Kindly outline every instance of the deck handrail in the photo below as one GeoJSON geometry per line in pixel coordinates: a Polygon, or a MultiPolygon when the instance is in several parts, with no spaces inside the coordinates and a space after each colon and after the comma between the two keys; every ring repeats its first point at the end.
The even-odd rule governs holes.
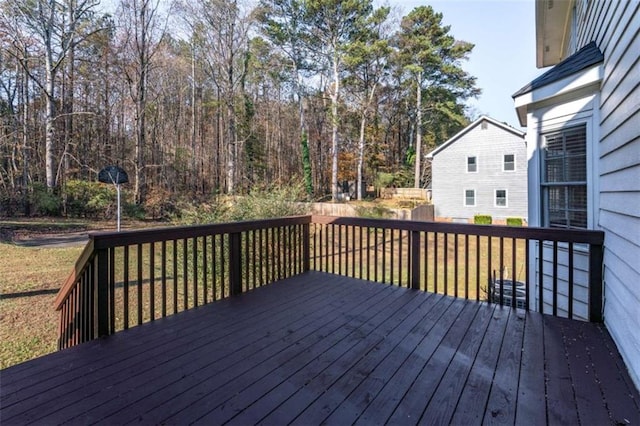
{"type": "Polygon", "coordinates": [[[115,232],[94,232],[56,298],[55,307],[61,314],[59,347],[63,348],[128,328],[135,317],[137,324],[235,294],[310,270],[316,270],[436,292],[529,309],[531,296],[537,299],[535,309],[555,315],[564,310],[569,318],[575,317],[574,291],[589,291],[583,299],[588,311],[577,316],[593,321],[602,321],[602,259],[604,232],[530,227],[519,227],[307,215],[229,223],[156,228],[115,232]],[[588,259],[588,265],[575,266],[581,256],[588,259]],[[587,272],[588,279],[573,276],[587,272]],[[511,279],[502,272],[511,269],[511,279]],[[529,292],[535,282],[537,293],[529,292]],[[516,271],[523,261],[525,270],[516,271]],[[581,280],[580,289],[575,283],[581,280]]]}
{"type": "Polygon", "coordinates": [[[470,234],[483,236],[523,238],[572,243],[602,245],[604,241],[604,231],[586,230],[534,227],[519,227],[503,225],[482,225],[462,223],[417,221],[345,217],[340,217],[313,215],[311,219],[311,223],[366,226],[374,228],[414,231],[427,231],[455,234],[470,234]]]}

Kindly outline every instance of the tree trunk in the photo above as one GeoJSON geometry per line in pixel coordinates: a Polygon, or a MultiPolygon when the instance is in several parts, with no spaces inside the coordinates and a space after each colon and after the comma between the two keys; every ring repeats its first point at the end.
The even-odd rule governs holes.
{"type": "Polygon", "coordinates": [[[45,139],[45,162],[46,184],[51,191],[56,186],[55,175],[55,158],[54,154],[56,130],[54,121],[56,112],[54,94],[54,82],[55,74],[52,68],[51,54],[49,51],[46,55],[46,96],[45,139]]]}
{"type": "Polygon", "coordinates": [[[332,194],[332,200],[337,202],[338,196],[338,112],[339,90],[339,84],[338,59],[334,56],[333,63],[333,78],[334,88],[331,98],[332,103],[331,107],[332,115],[332,148],[331,152],[332,160],[331,188],[332,194]]]}
{"type": "Polygon", "coordinates": [[[138,60],[139,72],[136,90],[136,135],[135,158],[135,200],[138,205],[143,204],[145,200],[145,159],[144,154],[146,143],[146,95],[147,73],[149,65],[148,57],[149,47],[147,43],[147,12],[148,2],[143,2],[139,12],[142,25],[140,29],[138,49],[138,60]]]}
{"type": "Polygon", "coordinates": [[[361,119],[359,140],[358,149],[357,172],[357,199],[362,201],[363,195],[363,166],[364,160],[365,138],[366,114],[366,109],[362,114],[361,119]]]}
{"type": "MultiPolygon", "coordinates": [[[[29,95],[29,77],[25,68],[23,74],[22,95],[22,110],[23,114],[22,125],[22,135],[23,175],[22,179],[23,197],[23,209],[26,216],[30,216],[30,209],[28,185],[30,156],[28,141],[29,127],[28,129],[29,109],[30,102],[29,95]]],[[[25,50],[25,60],[27,53],[25,50]]]]}
{"type": "Polygon", "coordinates": [[[422,72],[419,72],[418,75],[417,88],[416,111],[416,135],[415,158],[415,163],[414,188],[420,188],[421,166],[422,123],[421,98],[421,88],[422,72]]]}

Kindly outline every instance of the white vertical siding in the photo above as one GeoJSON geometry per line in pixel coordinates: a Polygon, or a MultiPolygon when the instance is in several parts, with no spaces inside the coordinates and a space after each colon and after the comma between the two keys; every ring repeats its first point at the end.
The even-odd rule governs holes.
{"type": "Polygon", "coordinates": [[[484,121],[488,124],[486,130],[479,124],[434,156],[432,161],[432,195],[436,216],[457,219],[470,219],[477,214],[490,214],[494,219],[503,220],[509,217],[527,218],[527,170],[526,147],[523,138],[492,123],[484,121]],[[495,207],[495,190],[507,189],[508,207],[495,207]],[[503,158],[505,154],[515,154],[515,171],[503,172],[503,158]],[[467,189],[476,191],[476,205],[472,207],[464,206],[464,191],[467,189]],[[477,173],[467,173],[467,156],[475,156],[477,160],[477,173]]]}
{"type": "Polygon", "coordinates": [[[598,227],[605,231],[604,273],[605,285],[605,322],[616,343],[637,386],[640,387],[640,296],[640,56],[640,2],[624,0],[611,1],[589,0],[584,8],[580,1],[576,7],[577,21],[576,31],[577,49],[595,40],[604,55],[604,74],[601,88],[600,105],[600,138],[598,155],[600,195],[598,227]]]}

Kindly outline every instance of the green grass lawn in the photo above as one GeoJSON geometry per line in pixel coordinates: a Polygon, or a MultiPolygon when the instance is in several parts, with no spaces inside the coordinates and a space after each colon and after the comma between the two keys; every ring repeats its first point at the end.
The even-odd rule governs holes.
{"type": "Polygon", "coordinates": [[[0,369],[52,352],[56,350],[59,317],[53,306],[55,294],[70,272],[83,247],[61,248],[40,248],[22,247],[7,243],[0,243],[0,332],[0,369]]]}

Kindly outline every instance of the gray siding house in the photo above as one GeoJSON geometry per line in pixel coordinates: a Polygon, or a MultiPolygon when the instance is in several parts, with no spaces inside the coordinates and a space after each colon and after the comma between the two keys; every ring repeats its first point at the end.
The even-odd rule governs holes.
{"type": "Polygon", "coordinates": [[[487,214],[492,216],[494,223],[503,221],[510,217],[527,218],[527,165],[524,133],[489,117],[482,116],[426,156],[432,162],[432,197],[436,218],[465,222],[473,219],[476,214],[487,214]]]}
{"type": "MultiPolygon", "coordinates": [[[[625,0],[578,0],[574,1],[536,0],[537,63],[539,67],[555,66],[514,94],[515,107],[521,124],[527,127],[529,174],[529,225],[581,229],[597,229],[605,232],[604,255],[604,321],[618,348],[636,385],[640,386],[640,242],[640,2],[625,0]]],[[[580,262],[581,253],[576,253],[574,260],[580,262]]]]}

